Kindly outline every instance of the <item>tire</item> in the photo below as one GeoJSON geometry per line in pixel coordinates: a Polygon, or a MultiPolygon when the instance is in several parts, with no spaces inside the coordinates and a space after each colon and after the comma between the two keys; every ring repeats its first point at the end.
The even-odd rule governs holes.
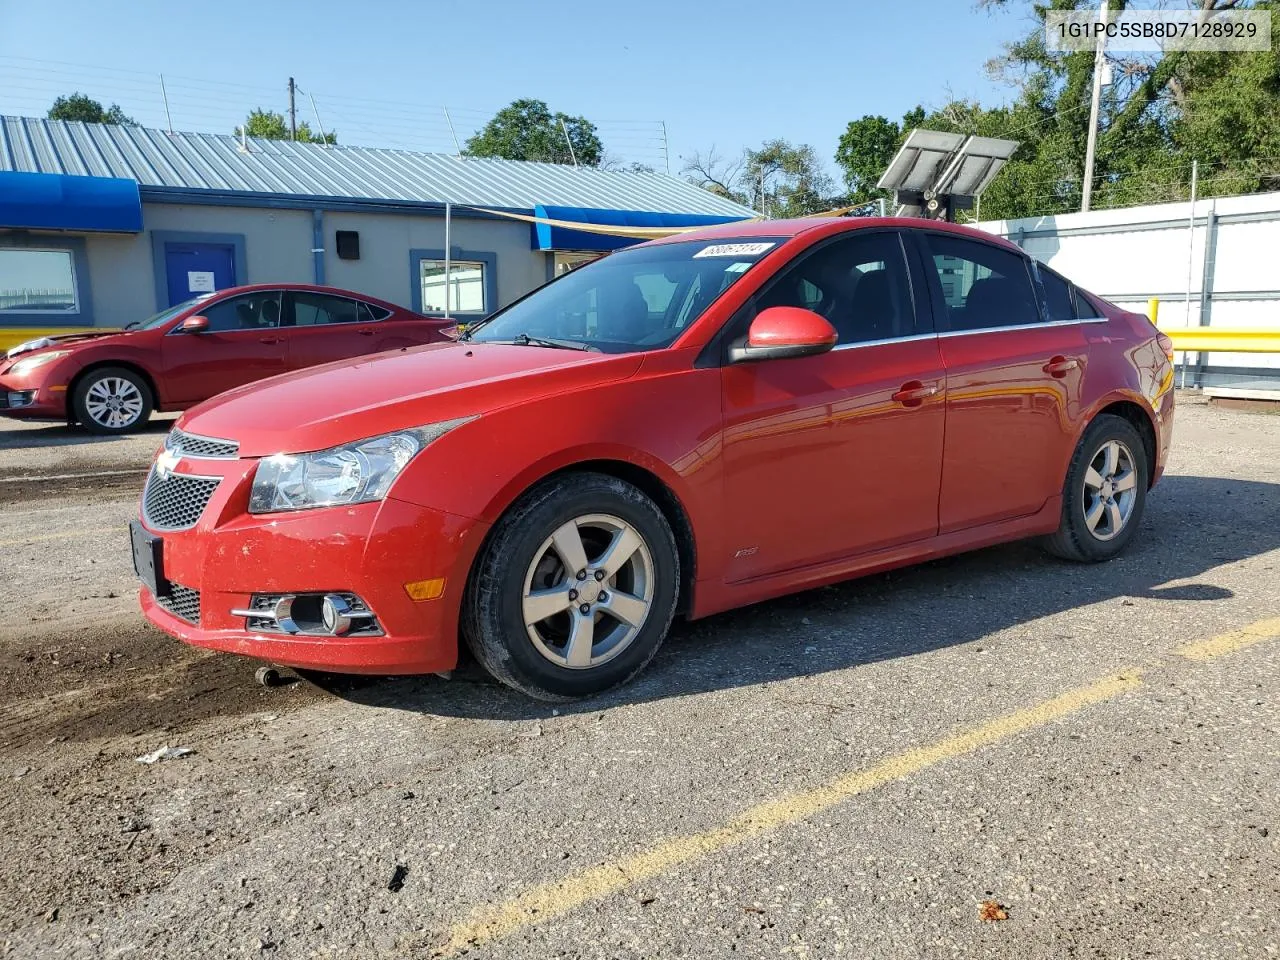
{"type": "Polygon", "coordinates": [[[1136,533],[1143,515],[1150,473],[1146,448],[1139,432],[1129,421],[1115,415],[1105,414],[1096,418],[1085,431],[1071,459],[1064,484],[1061,522],[1058,530],[1044,541],[1045,549],[1060,558],[1080,562],[1103,562],[1113,558],[1123,551],[1136,533]],[[1108,458],[1112,453],[1116,457],[1114,466],[1108,458]]]}
{"type": "Polygon", "coordinates": [[[142,377],[130,369],[119,367],[105,367],[91,371],[77,383],[72,399],[75,418],[90,432],[103,435],[120,434],[140,430],[148,421],[154,409],[154,399],[149,386],[142,377]]]}
{"type": "Polygon", "coordinates": [[[676,609],[680,571],[676,539],[663,513],[644,493],[629,483],[607,475],[584,472],[559,475],[533,487],[512,506],[494,528],[475,565],[463,602],[461,633],[480,664],[499,681],[539,700],[560,701],[591,696],[628,682],[650,662],[665,639],[676,609]],[[572,570],[574,556],[586,562],[585,570],[572,570]],[[530,623],[525,621],[545,611],[550,615],[530,623]],[[613,547],[623,561],[607,556],[613,547]],[[573,547],[575,532],[580,554],[573,547]]]}

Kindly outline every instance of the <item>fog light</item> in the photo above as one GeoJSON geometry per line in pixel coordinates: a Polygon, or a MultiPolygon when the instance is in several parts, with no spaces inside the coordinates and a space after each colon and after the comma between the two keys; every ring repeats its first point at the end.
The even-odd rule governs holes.
{"type": "Polygon", "coordinates": [[[11,391],[7,393],[7,400],[9,408],[20,408],[30,406],[34,401],[35,391],[11,391]]]}
{"type": "Polygon", "coordinates": [[[352,608],[349,602],[341,596],[333,594],[324,595],[321,607],[322,619],[326,630],[331,634],[337,636],[345,635],[351,630],[352,616],[352,608]]]}

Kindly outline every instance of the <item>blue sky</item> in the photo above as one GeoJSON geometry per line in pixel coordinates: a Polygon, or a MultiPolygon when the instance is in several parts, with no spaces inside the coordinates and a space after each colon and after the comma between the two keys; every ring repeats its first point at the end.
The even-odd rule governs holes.
{"type": "MultiPolygon", "coordinates": [[[[992,15],[967,0],[905,0],[895,3],[833,2],[679,2],[560,4],[491,0],[470,3],[399,0],[221,0],[217,3],[0,0],[0,113],[39,115],[58,93],[76,89],[121,106],[142,124],[165,125],[158,74],[165,73],[174,128],[228,133],[252,106],[283,110],[287,76],[316,101],[321,121],[345,142],[451,151],[452,139],[441,105],[446,106],[461,139],[499,107],[520,96],[544,99],[555,109],[596,121],[612,156],[663,166],[661,125],[666,123],[672,172],[678,172],[681,156],[713,146],[726,156],[773,136],[813,144],[829,165],[845,123],[866,113],[879,113],[896,120],[917,102],[935,106],[949,94],[994,103],[1008,99],[1009,90],[986,79],[982,64],[1031,25],[1027,6],[992,15]]],[[[315,125],[310,100],[302,96],[298,115],[315,125]]]]}

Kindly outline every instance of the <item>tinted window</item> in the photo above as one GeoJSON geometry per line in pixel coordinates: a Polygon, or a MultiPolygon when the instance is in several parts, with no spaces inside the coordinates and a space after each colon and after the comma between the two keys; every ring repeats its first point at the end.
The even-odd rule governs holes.
{"type": "Polygon", "coordinates": [[[359,305],[357,301],[328,295],[305,292],[296,292],[291,295],[293,302],[294,324],[298,326],[308,326],[359,322],[359,305]]]}
{"type": "Polygon", "coordinates": [[[270,291],[233,297],[211,305],[200,312],[209,319],[208,331],[213,332],[222,332],[246,329],[267,329],[279,326],[280,310],[280,291],[270,291]]]}
{"type": "Polygon", "coordinates": [[[1076,310],[1075,314],[1077,318],[1086,319],[1099,318],[1103,316],[1085,297],[1079,289],[1073,287],[1076,310]]]}
{"type": "Polygon", "coordinates": [[[752,237],[711,241],[686,241],[628,248],[573,270],[468,331],[468,340],[518,342],[521,336],[578,341],[605,352],[620,353],[666,347],[688,328],[722,293],[748,273],[758,261],[783,242],[777,238],[752,237]]]}
{"type": "Polygon", "coordinates": [[[1071,286],[1065,279],[1040,265],[1038,270],[1044,291],[1046,304],[1050,321],[1067,321],[1075,319],[1075,310],[1072,300],[1071,286]]]}
{"type": "Polygon", "coordinates": [[[910,288],[901,241],[896,233],[876,233],[839,239],[802,258],[778,277],[756,301],[757,310],[773,306],[795,306],[812,310],[827,319],[837,331],[840,344],[864,342],[912,335],[915,331],[910,288]]]}
{"type": "Polygon", "coordinates": [[[1041,320],[1026,262],[1022,256],[986,243],[936,234],[922,234],[940,282],[950,330],[970,330],[1035,323],[1041,320]]]}
{"type": "Polygon", "coordinates": [[[360,302],[359,307],[359,321],[363,323],[376,322],[385,319],[391,315],[391,311],[381,307],[375,306],[365,302],[360,302]]]}

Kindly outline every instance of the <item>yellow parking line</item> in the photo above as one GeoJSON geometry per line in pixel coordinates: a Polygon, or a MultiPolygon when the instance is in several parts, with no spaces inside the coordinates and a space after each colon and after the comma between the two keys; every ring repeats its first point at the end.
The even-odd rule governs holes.
{"type": "Polygon", "coordinates": [[[38,535],[31,535],[15,539],[0,540],[0,547],[28,545],[43,542],[81,537],[86,537],[110,533],[118,534],[122,539],[126,537],[127,528],[123,524],[116,527],[83,529],[38,535]]]}
{"type": "Polygon", "coordinates": [[[1271,638],[1280,637],[1280,617],[1258,621],[1239,630],[1223,634],[1214,638],[1180,647],[1175,652],[1179,655],[1191,660],[1204,661],[1233,652],[1271,638]]]}
{"type": "Polygon", "coordinates": [[[701,833],[668,839],[646,851],[577,872],[559,881],[539,885],[505,902],[480,907],[451,929],[438,955],[452,956],[462,950],[503,938],[529,926],[566,913],[586,903],[603,898],[683,864],[810,817],[845,800],[909,776],[921,770],[1071,714],[1086,707],[1113,698],[1140,685],[1140,670],[1127,671],[1073,690],[1035,706],[1005,715],[927,746],[905,751],[866,769],[851,773],[820,786],[753,806],[725,825],[701,833]]]}

